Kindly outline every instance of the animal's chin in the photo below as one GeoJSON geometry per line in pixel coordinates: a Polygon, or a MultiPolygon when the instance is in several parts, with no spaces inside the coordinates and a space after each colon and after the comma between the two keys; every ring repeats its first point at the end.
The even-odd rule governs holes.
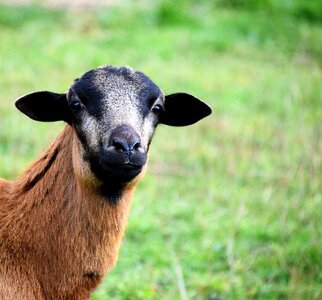
{"type": "Polygon", "coordinates": [[[104,162],[96,159],[91,159],[90,163],[92,171],[97,178],[101,181],[100,192],[106,201],[116,204],[121,198],[125,187],[137,177],[141,173],[143,169],[145,164],[123,163],[112,163],[105,161],[104,162]]]}

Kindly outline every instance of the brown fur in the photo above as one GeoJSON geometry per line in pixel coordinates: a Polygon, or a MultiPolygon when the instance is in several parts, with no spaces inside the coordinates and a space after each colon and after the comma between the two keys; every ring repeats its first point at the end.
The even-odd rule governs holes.
{"type": "Polygon", "coordinates": [[[98,192],[99,184],[93,176],[88,166],[82,159],[79,142],[73,128],[67,125],[51,146],[16,182],[12,182],[0,179],[0,299],[47,299],[88,299],[92,291],[101,281],[104,275],[112,268],[116,261],[121,240],[124,232],[130,204],[138,178],[125,189],[121,200],[115,204],[111,204],[102,198],[98,192]]]}

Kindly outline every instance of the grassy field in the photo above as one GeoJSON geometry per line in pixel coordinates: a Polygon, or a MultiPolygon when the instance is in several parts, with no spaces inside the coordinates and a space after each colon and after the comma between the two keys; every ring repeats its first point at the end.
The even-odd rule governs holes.
{"type": "Polygon", "coordinates": [[[93,300],[110,299],[200,299],[205,300],[248,299],[322,299],[322,22],[320,1],[308,1],[307,7],[299,1],[293,1],[299,6],[279,7],[278,1],[268,0],[270,10],[260,6],[250,6],[257,1],[244,1],[250,5],[241,6],[241,1],[227,1],[232,5],[224,5],[225,1],[174,1],[137,2],[135,6],[126,1],[105,9],[89,11],[70,11],[46,9],[38,6],[14,7],[0,5],[0,50],[1,66],[0,89],[0,176],[11,179],[19,175],[28,164],[44,150],[64,124],[40,124],[27,119],[14,108],[14,100],[22,94],[37,90],[65,91],[73,79],[90,69],[102,64],[129,65],[146,73],[167,93],[185,91],[196,95],[210,104],[216,113],[191,128],[160,127],[153,142],[149,170],[137,190],[118,263],[93,296],[93,300]]]}

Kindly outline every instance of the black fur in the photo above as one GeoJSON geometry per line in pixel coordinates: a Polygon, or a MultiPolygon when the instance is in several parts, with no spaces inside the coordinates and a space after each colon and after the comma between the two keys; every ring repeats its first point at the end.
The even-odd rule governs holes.
{"type": "Polygon", "coordinates": [[[184,126],[191,125],[195,123],[201,119],[211,114],[212,110],[208,105],[191,95],[184,93],[177,93],[175,94],[167,95],[165,98],[165,112],[160,115],[159,123],[167,125],[176,126],[184,126]]]}
{"type": "Polygon", "coordinates": [[[60,121],[62,120],[68,123],[71,123],[71,113],[67,103],[66,94],[61,94],[45,91],[40,91],[34,93],[28,94],[19,98],[15,103],[17,108],[26,115],[35,120],[45,122],[60,121]]]}

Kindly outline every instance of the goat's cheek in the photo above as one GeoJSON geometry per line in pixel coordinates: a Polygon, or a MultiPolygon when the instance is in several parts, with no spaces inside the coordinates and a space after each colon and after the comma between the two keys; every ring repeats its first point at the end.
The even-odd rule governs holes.
{"type": "Polygon", "coordinates": [[[100,133],[104,130],[99,127],[101,127],[98,123],[94,118],[87,118],[85,122],[83,122],[82,126],[82,130],[84,134],[86,139],[87,145],[90,148],[91,152],[99,152],[100,137],[100,133]]]}
{"type": "Polygon", "coordinates": [[[153,124],[152,120],[148,119],[144,121],[142,132],[142,143],[147,150],[147,148],[152,138],[153,134],[155,130],[155,128],[153,124]]]}

